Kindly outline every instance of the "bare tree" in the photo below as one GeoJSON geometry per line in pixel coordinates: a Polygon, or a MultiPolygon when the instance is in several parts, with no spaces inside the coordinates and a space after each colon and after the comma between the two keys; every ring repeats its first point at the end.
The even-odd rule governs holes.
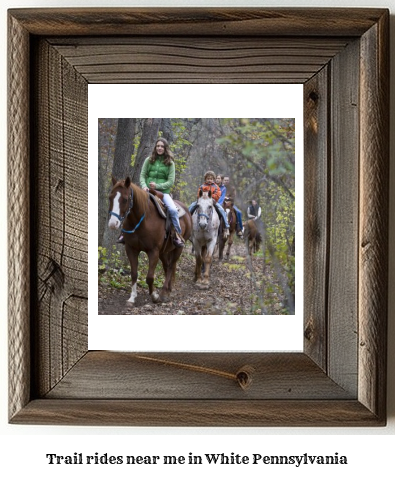
{"type": "Polygon", "coordinates": [[[162,136],[171,144],[174,140],[174,134],[172,128],[171,119],[169,118],[163,118],[161,122],[160,128],[162,132],[162,136]]]}
{"type": "Polygon", "coordinates": [[[117,121],[112,119],[100,119],[98,125],[99,130],[98,139],[98,245],[103,246],[103,238],[106,227],[108,202],[107,200],[108,184],[109,172],[110,174],[117,126],[117,121]]]}
{"type": "Polygon", "coordinates": [[[134,166],[131,178],[134,183],[139,184],[139,180],[142,167],[144,160],[150,155],[152,151],[158,136],[159,129],[162,119],[158,118],[149,118],[144,121],[141,139],[135,160],[134,166]]]}
{"type": "Polygon", "coordinates": [[[112,173],[115,178],[120,179],[127,177],[131,172],[131,158],[134,151],[134,139],[136,124],[136,120],[132,118],[118,118],[118,124],[115,149],[114,160],[112,169],[112,173]]]}

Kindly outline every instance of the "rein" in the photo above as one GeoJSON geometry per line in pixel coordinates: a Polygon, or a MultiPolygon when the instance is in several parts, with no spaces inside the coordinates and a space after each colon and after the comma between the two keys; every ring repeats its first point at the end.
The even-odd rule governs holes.
{"type": "MultiPolygon", "coordinates": [[[[131,193],[129,197],[129,207],[125,215],[125,216],[122,217],[116,213],[115,214],[112,210],[109,215],[112,215],[116,217],[121,223],[121,225],[124,221],[129,215],[133,207],[133,200],[134,192],[132,187],[131,189],[131,193]]],[[[143,214],[138,223],[135,227],[134,229],[129,231],[122,228],[122,230],[121,228],[122,233],[126,233],[131,234],[135,232],[138,228],[142,222],[145,216],[145,214],[143,214]]]]}

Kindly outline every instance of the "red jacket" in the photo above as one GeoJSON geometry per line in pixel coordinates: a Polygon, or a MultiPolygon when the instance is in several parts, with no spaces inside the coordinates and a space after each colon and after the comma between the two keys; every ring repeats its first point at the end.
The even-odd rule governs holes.
{"type": "Polygon", "coordinates": [[[210,185],[206,183],[203,183],[205,184],[201,185],[198,191],[198,196],[199,198],[199,193],[202,189],[202,192],[207,192],[211,190],[211,195],[213,199],[217,202],[220,199],[221,195],[221,191],[218,185],[214,183],[210,185]]]}

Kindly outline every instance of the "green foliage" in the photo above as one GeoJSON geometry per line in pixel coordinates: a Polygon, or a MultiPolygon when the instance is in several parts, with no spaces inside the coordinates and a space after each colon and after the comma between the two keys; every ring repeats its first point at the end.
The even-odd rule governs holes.
{"type": "MultiPolygon", "coordinates": [[[[149,267],[149,263],[147,255],[144,253],[140,253],[139,260],[138,274],[137,285],[143,288],[147,289],[148,287],[145,280],[149,267]]],[[[154,286],[157,288],[161,288],[163,285],[165,279],[164,275],[163,268],[159,262],[155,271],[154,286]]]]}
{"type": "Polygon", "coordinates": [[[224,119],[223,124],[226,134],[216,140],[218,142],[231,160],[228,165],[235,183],[247,186],[259,174],[268,180],[275,179],[285,179],[288,187],[293,187],[295,165],[294,160],[295,148],[294,119],[224,119]]]}
{"type": "MultiPolygon", "coordinates": [[[[98,262],[99,282],[104,285],[117,289],[125,289],[129,290],[131,286],[131,278],[129,265],[125,267],[120,251],[114,244],[110,252],[105,247],[98,247],[98,262]]],[[[147,254],[142,253],[139,257],[138,276],[137,285],[143,288],[148,288],[145,280],[149,267],[147,254]]],[[[158,263],[155,273],[155,278],[154,283],[155,287],[160,288],[163,286],[164,278],[163,268],[158,263]]]]}
{"type": "Polygon", "coordinates": [[[103,247],[99,246],[98,251],[98,260],[99,282],[110,287],[118,289],[124,289],[128,287],[130,283],[130,275],[124,266],[120,251],[113,245],[110,251],[103,247]]]}
{"type": "MultiPolygon", "coordinates": [[[[228,161],[228,170],[238,191],[238,201],[244,202],[246,209],[249,199],[256,199],[261,206],[263,227],[265,232],[262,247],[255,255],[264,257],[266,263],[274,265],[282,290],[274,290],[273,284],[262,284],[265,299],[263,306],[270,311],[270,297],[279,294],[293,297],[295,288],[295,256],[294,249],[295,227],[295,129],[294,119],[224,119],[223,123],[224,135],[217,139],[217,143],[221,146],[228,161]]],[[[287,310],[287,304],[285,304],[282,313],[287,310]]],[[[256,308],[261,308],[262,304],[257,303],[256,308]]]]}

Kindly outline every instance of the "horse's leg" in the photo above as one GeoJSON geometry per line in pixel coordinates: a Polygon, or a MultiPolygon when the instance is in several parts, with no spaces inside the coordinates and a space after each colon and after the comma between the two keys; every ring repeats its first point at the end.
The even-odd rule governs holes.
{"type": "Polygon", "coordinates": [[[156,290],[154,286],[154,279],[155,269],[159,259],[159,252],[156,248],[147,253],[149,261],[149,267],[148,272],[146,278],[146,282],[149,288],[149,293],[153,302],[157,303],[159,299],[159,294],[156,290]]]}
{"type": "Polygon", "coordinates": [[[130,263],[131,269],[131,278],[132,282],[131,295],[127,302],[130,302],[133,306],[137,297],[137,289],[138,267],[138,257],[139,253],[130,247],[126,243],[125,250],[130,263]]]}
{"type": "Polygon", "coordinates": [[[160,294],[160,302],[168,302],[170,298],[170,294],[172,290],[172,285],[175,280],[176,268],[176,264],[182,252],[182,248],[175,248],[169,254],[165,254],[160,257],[165,271],[165,280],[162,288],[160,294]]]}
{"type": "Polygon", "coordinates": [[[172,290],[172,288],[175,282],[176,278],[177,263],[183,251],[183,249],[179,248],[177,248],[172,251],[171,261],[170,265],[171,267],[171,275],[169,287],[170,293],[172,290]]]}
{"type": "Polygon", "coordinates": [[[172,271],[171,268],[170,259],[172,252],[171,252],[164,254],[160,254],[160,256],[159,256],[163,266],[165,278],[162,288],[160,292],[159,297],[160,302],[167,302],[169,299],[170,290],[169,285],[172,271]]]}
{"type": "MultiPolygon", "coordinates": [[[[223,259],[223,252],[226,244],[226,240],[223,236],[223,219],[221,218],[220,222],[220,226],[218,232],[218,234],[216,244],[216,248],[218,244],[219,257],[218,255],[219,261],[222,261],[223,259]]],[[[214,252],[215,254],[215,249],[214,252]]]]}
{"type": "Polygon", "coordinates": [[[205,260],[207,252],[207,245],[204,245],[202,248],[201,252],[202,262],[201,272],[204,277],[205,267],[205,260]]]}
{"type": "Polygon", "coordinates": [[[223,252],[226,244],[226,240],[223,236],[222,234],[220,235],[218,235],[218,239],[217,239],[219,246],[219,261],[222,261],[223,259],[223,252]]]}
{"type": "Polygon", "coordinates": [[[201,278],[202,258],[202,252],[201,247],[198,246],[195,250],[195,269],[194,278],[195,282],[199,283],[201,282],[201,278]]]}
{"type": "Polygon", "coordinates": [[[202,282],[202,286],[201,288],[205,289],[209,289],[209,284],[210,270],[212,262],[213,254],[215,246],[215,240],[216,239],[212,240],[207,244],[205,253],[204,258],[204,262],[205,268],[202,282]]]}
{"type": "Polygon", "coordinates": [[[226,260],[229,260],[231,246],[233,245],[233,238],[234,232],[235,231],[231,232],[229,238],[228,237],[228,242],[226,254],[226,260]]]}

